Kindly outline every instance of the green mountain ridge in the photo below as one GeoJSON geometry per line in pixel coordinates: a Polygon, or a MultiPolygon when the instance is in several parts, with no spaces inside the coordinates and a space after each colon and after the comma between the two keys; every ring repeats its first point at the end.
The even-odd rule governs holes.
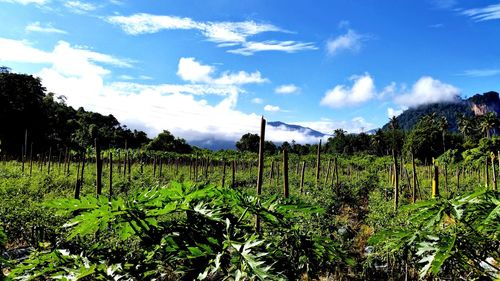
{"type": "MultiPolygon", "coordinates": [[[[444,102],[427,104],[412,108],[406,110],[396,118],[401,129],[407,131],[411,130],[422,117],[428,115],[435,113],[438,116],[445,116],[449,124],[449,131],[458,131],[458,117],[461,113],[469,117],[483,115],[487,114],[489,112],[493,112],[495,115],[500,116],[500,103],[499,92],[492,91],[481,94],[477,94],[466,99],[459,98],[458,96],[456,102],[444,102]]],[[[389,122],[381,128],[385,130],[389,128],[389,122]]]]}

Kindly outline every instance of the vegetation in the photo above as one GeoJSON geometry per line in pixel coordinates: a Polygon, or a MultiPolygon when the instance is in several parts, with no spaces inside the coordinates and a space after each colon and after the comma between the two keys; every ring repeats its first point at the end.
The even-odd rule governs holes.
{"type": "Polygon", "coordinates": [[[500,137],[495,135],[499,121],[493,113],[480,116],[457,115],[459,131],[449,131],[453,124],[446,115],[435,114],[425,115],[408,131],[393,117],[386,129],[370,134],[351,134],[339,129],[322,145],[265,142],[265,161],[258,163],[260,135],[245,134],[237,144],[238,151],[231,150],[214,152],[192,147],[166,130],[151,141],[137,132],[129,132],[117,123],[114,117],[73,109],[37,87],[41,83],[33,77],[1,71],[1,82],[22,87],[22,80],[32,83],[33,91],[20,102],[12,102],[2,114],[19,114],[24,106],[41,110],[39,117],[53,125],[47,133],[34,127],[31,118],[20,119],[16,127],[6,123],[3,128],[16,136],[1,134],[0,185],[0,279],[13,280],[320,280],[497,280],[500,276],[500,204],[497,184],[500,167],[500,137]],[[30,139],[38,136],[36,154],[26,153],[24,135],[27,128],[30,139]],[[56,119],[64,114],[80,125],[63,127],[56,119]],[[256,191],[257,167],[262,167],[262,190],[256,191]],[[51,111],[42,103],[28,101],[34,96],[59,110],[51,111]]]}

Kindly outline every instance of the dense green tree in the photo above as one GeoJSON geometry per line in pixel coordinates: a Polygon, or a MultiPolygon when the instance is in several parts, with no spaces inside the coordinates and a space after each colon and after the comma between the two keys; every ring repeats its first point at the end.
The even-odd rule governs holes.
{"type": "MultiPolygon", "coordinates": [[[[438,118],[435,113],[421,118],[414,128],[410,131],[405,144],[405,150],[413,152],[416,158],[424,160],[430,161],[432,157],[438,157],[443,151],[443,137],[442,124],[439,117],[438,118]]],[[[450,148],[455,148],[450,145],[447,146],[450,148]]]]}
{"type": "MultiPolygon", "coordinates": [[[[257,153],[259,150],[260,136],[256,134],[248,133],[242,136],[239,141],[236,142],[236,148],[240,151],[244,151],[253,152],[257,153]]],[[[265,141],[264,144],[264,151],[265,153],[274,154],[277,152],[277,148],[275,144],[273,142],[269,141],[265,141]]]]}
{"type": "Polygon", "coordinates": [[[239,141],[236,142],[236,146],[239,151],[246,151],[253,152],[257,153],[259,149],[259,143],[260,139],[259,135],[250,133],[247,133],[242,136],[239,141]]]}
{"type": "Polygon", "coordinates": [[[187,144],[185,140],[181,138],[177,138],[172,135],[169,131],[165,130],[157,136],[145,147],[149,150],[174,152],[181,153],[188,153],[192,152],[192,147],[187,144]]]}
{"type": "MultiPolygon", "coordinates": [[[[127,140],[129,148],[137,148],[149,142],[146,133],[139,131],[132,131],[121,125],[114,116],[110,115],[105,116],[98,113],[90,112],[80,108],[78,110],[66,105],[66,99],[63,95],[58,97],[53,93],[47,93],[38,78],[28,75],[12,73],[8,68],[2,67],[0,71],[0,139],[2,143],[2,152],[11,155],[20,155],[22,147],[25,141],[25,132],[27,132],[27,148],[34,147],[34,154],[47,151],[49,147],[56,149],[67,147],[74,149],[84,149],[93,144],[93,139],[98,137],[103,147],[123,147],[127,140]]],[[[25,149],[25,154],[30,153],[25,149]]]]}

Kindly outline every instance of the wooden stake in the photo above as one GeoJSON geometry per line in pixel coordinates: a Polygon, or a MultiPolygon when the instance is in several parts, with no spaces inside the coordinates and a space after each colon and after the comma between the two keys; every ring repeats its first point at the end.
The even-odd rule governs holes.
{"type": "Polygon", "coordinates": [[[394,177],[394,211],[397,211],[399,199],[399,179],[398,166],[398,162],[396,152],[393,148],[393,153],[394,177]]]}
{"type": "Polygon", "coordinates": [[[111,151],[109,153],[109,199],[110,201],[113,195],[113,187],[112,189],[113,183],[113,155],[111,151]]]}
{"type": "Polygon", "coordinates": [[[283,175],[284,197],[287,198],[289,197],[289,191],[288,172],[288,153],[286,148],[284,148],[283,151],[283,175]]]}
{"type": "Polygon", "coordinates": [[[302,195],[304,192],[304,177],[305,173],[306,163],[305,161],[302,161],[301,177],[300,184],[300,194],[302,195]]]}
{"type": "Polygon", "coordinates": [[[233,160],[232,163],[232,177],[231,186],[233,189],[236,185],[236,174],[235,176],[236,170],[236,160],[233,160]]]}
{"type": "Polygon", "coordinates": [[[320,172],[321,158],[320,160],[321,154],[321,138],[320,140],[317,149],[317,155],[316,172],[316,185],[318,184],[320,176],[320,172]]]}
{"type": "Polygon", "coordinates": [[[94,141],[95,143],[96,171],[96,194],[97,196],[101,195],[102,191],[102,170],[101,153],[100,146],[96,137],[94,141]]]}
{"type": "Polygon", "coordinates": [[[439,172],[437,164],[436,166],[436,162],[433,157],[433,169],[432,188],[432,198],[440,197],[439,196],[439,172]]]}
{"type": "MultiPolygon", "coordinates": [[[[256,186],[257,196],[260,196],[262,192],[263,175],[264,165],[264,153],[265,133],[266,121],[262,116],[261,119],[260,137],[259,146],[258,167],[257,188],[256,186]]],[[[260,220],[258,216],[256,216],[256,227],[255,227],[257,232],[260,232],[260,220]]]]}
{"type": "Polygon", "coordinates": [[[412,161],[413,179],[412,196],[412,200],[414,204],[416,201],[416,197],[417,179],[417,174],[415,162],[414,155],[412,151],[411,155],[412,161]]]}

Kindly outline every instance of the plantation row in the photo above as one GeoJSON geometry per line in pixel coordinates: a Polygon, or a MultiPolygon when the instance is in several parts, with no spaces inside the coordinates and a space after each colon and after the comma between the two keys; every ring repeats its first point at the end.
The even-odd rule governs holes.
{"type": "Polygon", "coordinates": [[[263,155],[263,136],[259,154],[230,151],[210,152],[187,155],[125,149],[101,150],[97,142],[85,152],[52,151],[36,156],[24,152],[20,161],[4,159],[0,164],[0,247],[4,253],[0,258],[4,278],[88,280],[256,280],[287,280],[329,278],[335,280],[471,279],[492,280],[499,278],[500,234],[497,183],[500,160],[494,144],[498,139],[485,139],[479,146],[461,153],[449,149],[431,163],[416,161],[414,157],[393,152],[392,156],[321,154],[321,142],[315,154],[300,156],[283,151],[278,155],[263,155]]]}

